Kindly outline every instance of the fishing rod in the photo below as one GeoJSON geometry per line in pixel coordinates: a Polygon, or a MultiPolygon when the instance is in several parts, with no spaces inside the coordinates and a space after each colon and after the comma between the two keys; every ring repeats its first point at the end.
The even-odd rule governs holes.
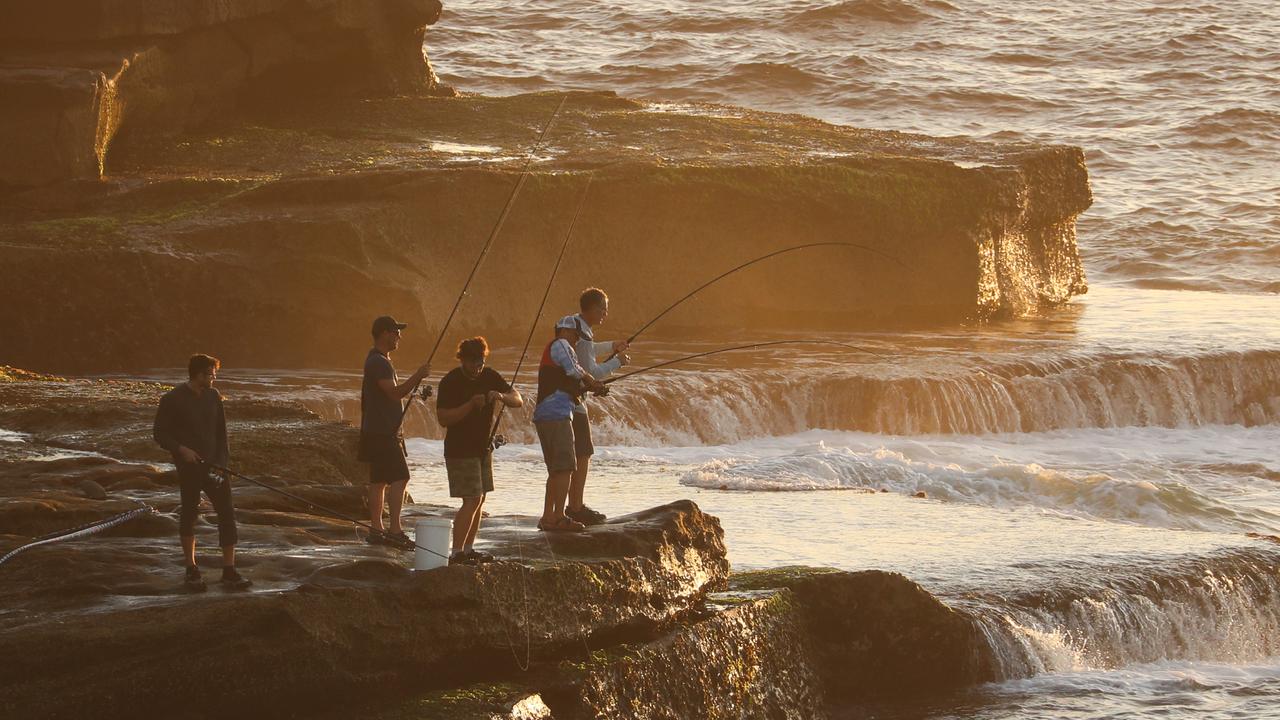
{"type": "MultiPolygon", "coordinates": [[[[224,474],[252,484],[304,504],[308,509],[317,510],[332,517],[352,523],[373,533],[379,532],[369,524],[340,511],[313,501],[306,498],[273,485],[231,470],[226,467],[207,461],[201,463],[209,468],[224,474]]],[[[413,546],[448,560],[448,556],[418,544],[414,541],[413,546]]]]}
{"type": "MultiPolygon", "coordinates": [[[[722,273],[696,288],[669,306],[629,337],[626,341],[628,345],[646,330],[671,311],[707,287],[737,272],[764,261],[788,253],[818,247],[848,247],[867,251],[889,259],[901,266],[906,267],[896,257],[874,248],[855,243],[839,241],[828,241],[797,245],[772,252],[741,264],[722,273]]],[[[616,350],[607,357],[605,363],[620,354],[616,350]]]]}
{"type": "MultiPolygon", "coordinates": [[[[425,364],[429,364],[438,350],[457,311],[481,265],[507,218],[517,196],[527,180],[531,165],[549,130],[568,99],[567,93],[562,96],[556,108],[542,129],[535,144],[526,157],[522,170],[472,268],[436,340],[425,364]]],[[[397,430],[402,425],[411,402],[404,404],[397,430]]],[[[410,400],[417,391],[422,382],[420,378],[409,394],[410,400]]],[[[430,397],[430,384],[422,392],[423,399],[430,397]]]]}
{"type": "Polygon", "coordinates": [[[606,379],[602,382],[607,384],[676,364],[700,358],[723,353],[753,349],[772,346],[800,344],[825,345],[835,346],[859,352],[866,352],[883,357],[888,356],[868,349],[837,341],[823,340],[779,340],[747,344],[693,354],[653,365],[606,379]]]}
{"type": "MultiPolygon", "coordinates": [[[[567,231],[559,254],[553,266],[550,277],[511,379],[510,385],[514,386],[524,362],[530,345],[537,328],[550,293],[581,213],[585,206],[587,197],[594,178],[594,173],[588,175],[588,179],[580,197],[579,202],[567,231]]],[[[488,444],[492,451],[506,445],[506,438],[497,434],[506,406],[501,404],[492,426],[488,444]]]]}

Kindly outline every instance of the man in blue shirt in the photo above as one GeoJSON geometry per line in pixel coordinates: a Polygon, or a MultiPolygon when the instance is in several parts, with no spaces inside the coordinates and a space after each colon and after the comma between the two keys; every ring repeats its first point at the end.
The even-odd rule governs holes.
{"type": "Polygon", "coordinates": [[[587,391],[606,394],[606,386],[586,372],[579,363],[574,347],[580,338],[580,321],[575,314],[560,319],[556,325],[556,336],[544,351],[539,368],[537,404],[533,418],[548,471],[548,480],[544,503],[544,512],[538,524],[539,529],[547,531],[583,531],[586,525],[568,517],[565,512],[570,483],[577,461],[572,420],[573,410],[580,397],[587,391]]]}

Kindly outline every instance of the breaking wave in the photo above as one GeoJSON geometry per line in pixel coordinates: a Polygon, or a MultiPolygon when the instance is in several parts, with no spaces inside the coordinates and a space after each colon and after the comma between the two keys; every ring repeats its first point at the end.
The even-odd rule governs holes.
{"type": "Polygon", "coordinates": [[[1244,548],[1207,557],[1178,560],[1169,566],[1094,569],[1073,574],[1067,583],[1008,595],[966,598],[952,603],[975,618],[994,654],[999,679],[1027,677],[1042,673],[1114,668],[1168,660],[1222,661],[1244,663],[1280,654],[1280,578],[1275,574],[1276,554],[1262,549],[1244,548]]]}
{"type": "MultiPolygon", "coordinates": [[[[815,374],[778,370],[723,370],[663,373],[658,379],[619,385],[609,397],[591,401],[596,439],[599,444],[644,446],[725,444],[753,438],[794,434],[815,428],[900,435],[1032,432],[1062,429],[1226,425],[1256,426],[1280,422],[1280,352],[1262,350],[1181,357],[1073,357],[1006,364],[963,372],[908,374],[871,365],[834,367],[815,374]]],[[[301,398],[310,408],[327,418],[358,419],[358,400],[346,398],[301,398]]],[[[531,402],[523,410],[510,413],[502,431],[512,440],[532,443],[531,402]]],[[[405,423],[408,433],[435,439],[442,434],[432,414],[416,404],[405,423]]],[[[534,388],[523,387],[531,398],[534,388]]]]}
{"type": "Polygon", "coordinates": [[[820,446],[788,455],[747,460],[715,459],[688,472],[680,479],[683,485],[711,489],[789,491],[837,490],[885,491],[911,495],[922,493],[935,500],[998,507],[1034,507],[1050,512],[1167,528],[1240,531],[1280,525],[1280,517],[1264,510],[1233,506],[1175,480],[1160,482],[1113,477],[1104,473],[1066,473],[1033,464],[1000,463],[970,470],[957,465],[915,461],[893,450],[858,451],[820,446]]]}

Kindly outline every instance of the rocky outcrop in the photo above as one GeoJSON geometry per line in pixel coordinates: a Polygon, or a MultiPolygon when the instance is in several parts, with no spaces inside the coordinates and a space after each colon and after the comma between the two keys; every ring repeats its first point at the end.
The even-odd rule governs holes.
{"type": "Polygon", "coordinates": [[[424,30],[441,16],[440,0],[310,0],[301,3],[288,0],[153,0],[147,3],[112,0],[53,0],[40,3],[5,3],[0,9],[0,185],[32,186],[72,178],[96,178],[103,172],[108,148],[116,131],[137,136],[180,132],[202,124],[230,108],[265,97],[273,102],[313,94],[353,93],[363,95],[450,93],[435,77],[423,51],[424,30]]]}
{"type": "MultiPolygon", "coordinates": [[[[236,466],[315,505],[310,507],[255,485],[233,480],[242,549],[237,564],[255,580],[254,592],[188,595],[182,586],[176,522],[178,499],[173,472],[151,462],[150,420],[162,387],[151,383],[74,380],[0,367],[0,519],[0,547],[5,552],[44,536],[149,504],[157,511],[91,538],[30,548],[0,566],[0,715],[7,717],[135,717],[142,706],[157,716],[215,717],[247,709],[288,714],[375,702],[391,691],[409,694],[515,674],[520,667],[551,665],[581,648],[652,636],[695,610],[707,592],[723,586],[730,572],[720,523],[686,500],[620,518],[577,536],[542,537],[525,518],[490,518],[491,550],[505,560],[480,567],[452,566],[415,574],[407,568],[409,553],[365,543],[353,523],[320,511],[318,505],[353,518],[365,518],[363,470],[352,461],[351,429],[271,398],[232,399],[227,405],[236,466]]],[[[208,518],[197,523],[202,565],[216,568],[215,528],[208,518]]],[[[412,505],[411,518],[442,511],[434,506],[412,505]]]]}
{"type": "Polygon", "coordinates": [[[611,648],[580,664],[566,663],[559,679],[538,694],[557,720],[600,718],[633,718],[637,720],[660,720],[754,718],[818,720],[826,715],[822,691],[805,629],[799,624],[792,597],[785,591],[766,598],[749,601],[683,627],[653,642],[611,648]]]}
{"type": "MultiPolygon", "coordinates": [[[[708,561],[693,567],[633,557],[559,562],[533,568],[513,562],[411,573],[399,563],[373,559],[339,564],[317,559],[310,577],[293,591],[212,597],[112,612],[107,621],[94,612],[23,614],[21,624],[4,623],[0,633],[6,648],[0,702],[6,716],[77,717],[130,717],[144,704],[163,715],[194,707],[212,717],[250,707],[259,712],[289,712],[377,698],[377,687],[443,686],[499,671],[527,651],[534,660],[596,637],[651,628],[685,613],[708,586],[725,578],[704,576],[708,561]],[[175,661],[185,669],[175,676],[175,661]]],[[[17,583],[42,582],[24,566],[65,564],[70,558],[58,549],[6,569],[17,583]]],[[[693,507],[659,510],[668,526],[715,523],[693,507]]],[[[722,544],[685,549],[685,555],[723,553],[722,544]]],[[[132,572],[125,562],[116,577],[128,584],[132,572]]],[[[45,573],[45,583],[67,580],[58,573],[45,573]]]]}
{"type": "Polygon", "coordinates": [[[817,668],[829,704],[844,704],[890,697],[914,697],[939,693],[996,679],[993,653],[973,617],[949,607],[925,589],[900,574],[881,571],[840,572],[827,569],[785,568],[736,576],[732,587],[741,590],[785,587],[793,597],[800,624],[811,640],[813,667],[817,668]]]}
{"type": "MultiPolygon", "coordinates": [[[[0,256],[9,272],[0,290],[0,362],[64,370],[170,366],[197,346],[216,353],[234,367],[347,366],[363,355],[370,318],[389,312],[410,322],[401,355],[425,354],[511,190],[526,153],[562,98],[551,94],[504,98],[398,99],[304,105],[255,114],[219,131],[116,149],[114,179],[89,191],[62,188],[18,194],[0,202],[0,256]],[[64,342],[54,351],[40,338],[46,327],[59,327],[64,342]]],[[[594,179],[548,307],[571,307],[580,288],[600,284],[615,298],[611,325],[632,329],[717,272],[764,253],[804,242],[852,240],[875,251],[823,247],[779,257],[718,284],[664,319],[655,332],[692,328],[861,328],[1037,312],[1086,289],[1074,238],[1074,219],[1091,201],[1080,150],[1027,144],[997,145],[837,127],[808,119],[717,107],[676,113],[602,94],[571,94],[444,344],[481,331],[495,344],[519,345],[588,178],[594,179]]]]}

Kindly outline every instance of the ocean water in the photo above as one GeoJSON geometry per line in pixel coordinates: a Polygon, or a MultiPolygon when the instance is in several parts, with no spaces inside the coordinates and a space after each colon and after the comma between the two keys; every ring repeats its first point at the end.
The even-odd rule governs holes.
{"type": "Polygon", "coordinates": [[[1143,287],[1280,293],[1280,176],[1275,158],[1280,154],[1280,50],[1280,5],[1270,0],[1191,2],[1176,0],[1115,0],[1106,3],[996,2],[989,0],[728,0],[716,3],[676,0],[601,1],[551,0],[521,7],[481,0],[448,1],[442,20],[428,31],[427,47],[441,79],[465,91],[493,94],[572,88],[614,90],[626,96],[668,103],[719,102],[807,115],[863,127],[999,140],[1023,138],[1082,146],[1091,172],[1096,204],[1080,220],[1080,241],[1091,281],[1143,287]]]}
{"type": "MultiPolygon", "coordinates": [[[[804,114],[856,126],[996,140],[1025,138],[1084,147],[1096,201],[1080,219],[1078,239],[1092,291],[1046,317],[907,333],[849,335],[865,355],[791,349],[720,358],[624,383],[595,405],[599,453],[589,498],[609,514],[633,511],[662,498],[690,496],[723,520],[736,567],[799,563],[900,570],[954,605],[983,617],[1005,664],[1006,680],[955,696],[873,708],[874,716],[902,718],[1280,718],[1280,548],[1246,533],[1280,534],[1280,83],[1280,3],[1269,1],[1116,0],[1106,3],[881,0],[546,2],[525,6],[454,0],[428,35],[427,46],[441,78],[465,91],[495,94],[570,88],[600,89],[661,103],[672,112],[705,101],[804,114]]],[[[526,421],[517,414],[506,431],[517,443],[502,449],[493,512],[536,513],[543,477],[526,421]]],[[[444,502],[438,439],[415,440],[415,496],[444,502]]],[[[750,338],[714,337],[694,343],[641,343],[632,354],[645,363],[750,338]]],[[[311,401],[335,416],[350,415],[350,401],[320,392],[311,401]]],[[[428,415],[413,416],[419,435],[438,437],[428,415]]]]}

